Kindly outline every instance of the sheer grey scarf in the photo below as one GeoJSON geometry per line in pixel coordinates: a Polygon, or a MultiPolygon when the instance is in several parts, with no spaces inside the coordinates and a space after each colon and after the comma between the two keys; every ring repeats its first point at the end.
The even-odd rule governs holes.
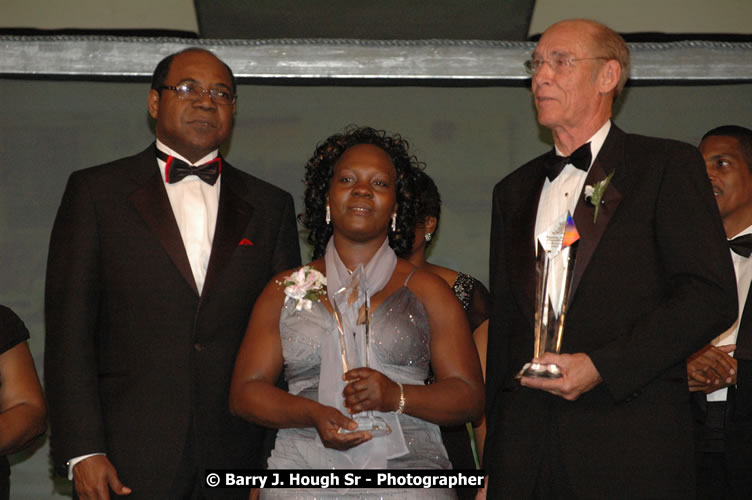
{"type": "MultiPolygon", "coordinates": [[[[397,257],[386,238],[379,249],[365,266],[361,264],[352,273],[347,269],[337,252],[332,236],[328,243],[325,255],[328,300],[341,312],[341,326],[345,335],[341,336],[335,320],[334,327],[321,344],[321,367],[318,398],[320,403],[337,408],[344,414],[350,416],[344,405],[342,393],[346,383],[341,379],[344,372],[341,340],[343,340],[349,368],[365,365],[365,324],[358,320],[367,300],[370,311],[370,298],[384,288],[389,281],[397,263],[397,257]]],[[[393,412],[385,413],[374,411],[374,415],[382,417],[393,431],[388,435],[374,438],[369,441],[344,452],[326,449],[327,455],[332,461],[335,468],[363,469],[368,468],[386,468],[386,460],[407,454],[408,450],[397,415],[393,412]]],[[[383,367],[376,355],[370,355],[369,360],[370,368],[384,373],[383,367]]],[[[371,345],[379,334],[371,329],[371,345]]]]}

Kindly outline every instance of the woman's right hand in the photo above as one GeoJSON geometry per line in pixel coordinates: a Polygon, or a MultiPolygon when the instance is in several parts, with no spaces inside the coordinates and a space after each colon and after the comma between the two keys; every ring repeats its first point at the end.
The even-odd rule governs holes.
{"type": "Polygon", "coordinates": [[[352,431],[357,428],[357,423],[353,420],[347,417],[335,408],[329,406],[319,405],[313,414],[314,424],[321,439],[325,447],[342,451],[350,449],[372,439],[372,435],[368,432],[364,431],[352,432],[341,432],[341,430],[348,430],[352,431]]]}

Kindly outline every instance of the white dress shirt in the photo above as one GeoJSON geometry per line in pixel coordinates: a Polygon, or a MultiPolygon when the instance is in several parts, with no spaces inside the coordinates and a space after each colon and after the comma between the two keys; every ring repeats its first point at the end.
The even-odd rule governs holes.
{"type": "MultiPolygon", "coordinates": [[[[164,183],[177,222],[198,291],[202,292],[208,266],[216,223],[221,175],[213,186],[194,175],[190,175],[175,184],[164,183]]],[[[167,154],[193,165],[200,165],[215,159],[218,155],[218,149],[212,152],[193,164],[158,140],[157,148],[167,154]]],[[[165,179],[165,162],[158,158],[159,167],[163,179],[165,179]]]]}
{"type": "MultiPolygon", "coordinates": [[[[165,176],[165,162],[158,158],[158,165],[183,242],[198,291],[202,292],[210,257],[217,216],[221,173],[214,185],[210,185],[194,175],[190,175],[174,184],[167,183],[165,176]]],[[[200,165],[215,159],[218,155],[217,149],[193,164],[157,139],[156,143],[158,150],[192,165],[200,165]]],[[[68,463],[68,478],[73,480],[73,467],[83,460],[92,456],[106,454],[98,452],[73,458],[68,463]]]]}
{"type": "MultiPolygon", "coordinates": [[[[585,180],[587,176],[587,172],[581,170],[568,163],[553,182],[546,178],[542,189],[538,207],[534,234],[537,242],[537,236],[548,229],[563,215],[568,211],[573,215],[577,203],[578,197],[582,191],[585,180]]],[[[610,119],[589,139],[591,150],[591,167],[594,162],[610,130],[611,124],[610,119]]],[[[556,146],[556,154],[561,156],[560,150],[556,146]]]]}
{"type": "MultiPolygon", "coordinates": [[[[731,255],[736,277],[737,285],[739,314],[736,321],[729,329],[714,339],[711,344],[715,346],[722,346],[736,343],[741,320],[744,313],[744,308],[752,280],[752,255],[748,258],[741,256],[730,250],[731,255]]],[[[720,401],[726,401],[728,390],[727,388],[722,388],[707,395],[707,401],[715,402],[720,401]]],[[[752,226],[750,226],[735,236],[736,237],[748,234],[752,234],[752,226]]]]}

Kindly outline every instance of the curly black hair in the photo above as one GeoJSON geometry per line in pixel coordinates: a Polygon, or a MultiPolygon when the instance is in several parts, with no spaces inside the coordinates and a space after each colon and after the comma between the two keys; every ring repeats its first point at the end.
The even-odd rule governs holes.
{"type": "Polygon", "coordinates": [[[409,155],[409,142],[397,134],[388,135],[386,131],[365,127],[349,126],[344,132],[333,135],[318,145],[313,155],[306,164],[304,202],[306,211],[298,216],[301,223],[310,231],[308,241],[314,248],[313,256],[314,260],[324,255],[327,243],[333,232],[333,227],[325,222],[325,211],[330,184],[336,163],[348,148],[362,144],[374,145],[385,151],[391,159],[396,171],[396,201],[398,205],[396,231],[389,230],[389,244],[398,256],[403,258],[409,256],[414,238],[414,230],[418,217],[419,208],[415,188],[416,173],[420,171],[422,165],[415,156],[409,155]]]}
{"type": "MultiPolygon", "coordinates": [[[[440,195],[436,185],[432,179],[425,171],[421,170],[416,173],[415,191],[417,194],[419,206],[418,209],[418,224],[423,224],[427,216],[436,218],[436,229],[434,233],[438,230],[442,203],[440,195]]],[[[432,241],[426,241],[425,246],[426,250],[430,245],[432,241]]]]}

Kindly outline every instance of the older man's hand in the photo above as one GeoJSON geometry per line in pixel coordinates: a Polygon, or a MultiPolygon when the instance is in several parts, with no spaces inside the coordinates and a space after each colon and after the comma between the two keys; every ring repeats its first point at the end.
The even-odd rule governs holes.
{"type": "Polygon", "coordinates": [[[602,380],[601,376],[590,358],[587,354],[581,353],[556,355],[551,353],[546,353],[543,357],[535,361],[543,363],[554,363],[561,369],[562,377],[554,379],[531,377],[521,377],[520,382],[522,386],[546,391],[571,401],[576,400],[579,396],[597,386],[602,380]]]}

